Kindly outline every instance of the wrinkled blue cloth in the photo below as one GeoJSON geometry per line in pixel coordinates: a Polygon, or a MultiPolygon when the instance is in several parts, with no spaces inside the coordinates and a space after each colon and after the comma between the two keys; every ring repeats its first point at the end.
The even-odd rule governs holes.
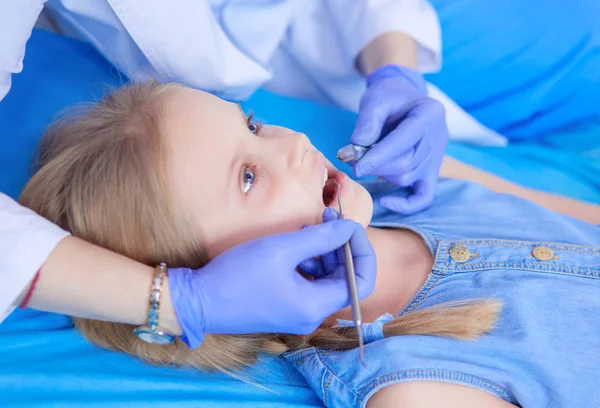
{"type": "Polygon", "coordinates": [[[497,131],[511,141],[543,138],[549,135],[565,135],[582,126],[600,125],[600,77],[598,73],[600,68],[600,2],[596,0],[580,0],[567,4],[560,0],[538,1],[525,1],[429,0],[439,14],[442,30],[442,43],[443,67],[441,71],[424,77],[441,89],[464,109],[486,126],[497,131]]]}

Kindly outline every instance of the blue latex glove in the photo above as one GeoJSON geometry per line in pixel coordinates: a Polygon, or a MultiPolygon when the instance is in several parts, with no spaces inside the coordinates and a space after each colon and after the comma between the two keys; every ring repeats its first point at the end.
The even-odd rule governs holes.
{"type": "Polygon", "coordinates": [[[429,206],[432,202],[439,172],[449,134],[445,119],[445,110],[441,103],[427,96],[426,85],[420,73],[404,67],[390,65],[379,68],[367,77],[367,89],[360,103],[358,120],[351,141],[355,145],[370,146],[379,141],[359,160],[352,163],[356,176],[379,176],[401,187],[413,187],[413,193],[407,197],[385,196],[379,201],[382,206],[400,213],[409,214],[417,212],[429,206]]]}
{"type": "Polygon", "coordinates": [[[206,333],[225,334],[235,334],[263,332],[307,334],[315,330],[326,317],[347,306],[349,302],[343,265],[331,274],[321,274],[311,282],[298,273],[296,269],[303,261],[334,250],[350,240],[354,254],[355,270],[360,279],[358,290],[362,299],[373,291],[376,275],[376,263],[374,251],[363,227],[351,220],[336,220],[291,233],[269,236],[244,243],[221,254],[200,270],[173,268],[168,270],[169,285],[174,308],[183,332],[182,339],[191,348],[198,347],[206,333]]]}
{"type": "MultiPolygon", "coordinates": [[[[321,256],[308,259],[300,264],[302,271],[315,277],[328,276],[339,277],[345,280],[345,258],[343,246],[321,256]]],[[[323,223],[334,221],[339,218],[339,212],[332,208],[328,207],[324,212],[322,217],[323,223]]],[[[357,287],[364,285],[374,285],[375,281],[365,280],[365,277],[357,275],[357,287]]],[[[353,254],[353,259],[357,259],[357,254],[353,251],[357,243],[351,240],[351,246],[353,254]]],[[[370,288],[369,293],[370,294],[374,288],[370,288]]],[[[360,238],[363,238],[361,233],[360,238]]]]}

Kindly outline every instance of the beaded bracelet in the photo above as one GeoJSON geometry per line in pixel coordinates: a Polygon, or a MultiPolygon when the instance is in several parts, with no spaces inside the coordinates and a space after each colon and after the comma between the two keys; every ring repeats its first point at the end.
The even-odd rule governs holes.
{"type": "Polygon", "coordinates": [[[160,263],[155,269],[149,303],[148,320],[147,325],[141,326],[134,329],[134,333],[141,339],[146,342],[156,344],[168,344],[173,342],[175,337],[159,327],[160,318],[159,311],[161,300],[164,279],[167,275],[167,267],[165,263],[160,263]]]}

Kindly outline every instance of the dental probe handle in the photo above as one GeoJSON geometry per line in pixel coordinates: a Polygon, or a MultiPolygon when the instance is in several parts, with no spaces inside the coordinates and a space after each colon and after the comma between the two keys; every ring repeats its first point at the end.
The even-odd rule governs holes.
{"type": "Polygon", "coordinates": [[[366,366],[364,359],[364,344],[362,334],[362,317],[356,282],[356,275],[354,267],[353,258],[349,242],[344,243],[344,249],[347,283],[349,290],[349,295],[351,302],[351,306],[353,319],[357,332],[360,354],[360,359],[363,366],[366,366]]]}
{"type": "MultiPolygon", "coordinates": [[[[349,296],[351,303],[353,317],[353,321],[356,327],[359,346],[360,358],[362,365],[366,367],[364,359],[364,343],[362,335],[362,317],[360,307],[360,303],[358,294],[356,276],[350,243],[349,241],[344,244],[344,259],[346,270],[346,277],[349,296]]],[[[334,180],[337,187],[337,198],[339,209],[339,218],[344,219],[345,218],[342,205],[342,192],[340,184],[334,180]]]]}

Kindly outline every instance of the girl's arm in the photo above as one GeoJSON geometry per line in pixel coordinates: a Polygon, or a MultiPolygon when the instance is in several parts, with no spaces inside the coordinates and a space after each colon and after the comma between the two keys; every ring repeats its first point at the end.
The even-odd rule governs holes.
{"type": "MultiPolygon", "coordinates": [[[[141,325],[147,323],[148,303],[153,277],[153,268],[142,264],[72,236],[68,236],[60,241],[40,270],[39,278],[29,304],[30,308],[75,316],[136,325],[141,325]]],[[[164,280],[160,311],[161,326],[173,334],[182,334],[172,303],[167,279],[164,280]]],[[[17,300],[17,304],[23,301],[27,288],[17,300]]]]}
{"type": "Polygon", "coordinates": [[[445,156],[440,172],[440,176],[449,178],[469,180],[485,186],[494,191],[501,193],[508,193],[529,200],[549,209],[587,222],[593,224],[600,224],[600,206],[553,194],[539,191],[524,187],[506,180],[477,168],[458,161],[448,156],[445,156]]]}
{"type": "Polygon", "coordinates": [[[484,391],[461,385],[430,381],[414,381],[392,385],[386,387],[374,394],[367,403],[367,408],[427,408],[431,407],[448,408],[515,408],[515,405],[509,403],[484,391]]]}

